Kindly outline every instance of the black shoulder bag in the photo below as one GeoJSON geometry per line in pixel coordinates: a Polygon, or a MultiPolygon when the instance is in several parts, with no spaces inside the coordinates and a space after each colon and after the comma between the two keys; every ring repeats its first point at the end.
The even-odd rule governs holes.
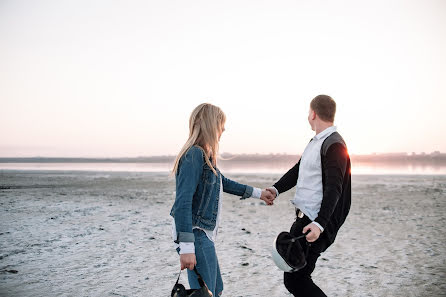
{"type": "Polygon", "coordinates": [[[181,274],[181,269],[176,282],[173,288],[171,293],[171,297],[213,297],[213,295],[208,288],[201,276],[198,272],[196,268],[197,267],[194,267],[194,271],[197,275],[199,284],[201,288],[199,289],[185,289],[184,285],[183,285],[179,283],[179,279],[181,274]]]}

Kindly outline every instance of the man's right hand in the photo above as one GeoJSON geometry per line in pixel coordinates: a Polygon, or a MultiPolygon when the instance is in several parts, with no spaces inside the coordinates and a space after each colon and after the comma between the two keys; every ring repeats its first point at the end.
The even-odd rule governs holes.
{"type": "Polygon", "coordinates": [[[277,194],[275,189],[270,187],[271,188],[269,188],[264,189],[268,191],[274,196],[272,197],[276,198],[276,194],[277,194]]]}
{"type": "Polygon", "coordinates": [[[180,254],[180,258],[181,270],[185,269],[186,268],[190,270],[193,270],[197,262],[196,263],[196,258],[194,253],[190,253],[186,254],[180,254]]]}

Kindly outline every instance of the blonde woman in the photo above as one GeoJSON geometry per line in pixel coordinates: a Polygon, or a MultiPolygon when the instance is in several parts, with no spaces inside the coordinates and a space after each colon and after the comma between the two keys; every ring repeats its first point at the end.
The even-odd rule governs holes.
{"type": "Polygon", "coordinates": [[[240,196],[242,200],[250,197],[263,199],[268,205],[272,205],[274,198],[270,192],[235,182],[223,176],[217,167],[217,157],[220,138],[225,129],[224,127],[226,118],[220,107],[205,103],[196,107],[191,114],[189,122],[189,137],[177,157],[172,171],[176,179],[176,198],[170,214],[174,218],[173,229],[173,236],[177,251],[180,256],[181,269],[187,268],[189,284],[192,289],[200,288],[196,275],[192,270],[195,266],[214,296],[221,296],[223,289],[223,284],[214,245],[221,217],[222,201],[222,192],[240,196]]]}

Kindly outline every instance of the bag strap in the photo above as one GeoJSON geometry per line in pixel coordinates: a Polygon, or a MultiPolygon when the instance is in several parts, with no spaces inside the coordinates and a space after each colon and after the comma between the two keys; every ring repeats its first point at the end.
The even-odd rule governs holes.
{"type": "Polygon", "coordinates": [[[176,286],[178,284],[182,270],[180,268],[180,272],[179,272],[177,280],[175,284],[176,286]]]}
{"type": "MultiPolygon", "coordinates": [[[[193,270],[196,274],[198,278],[198,280],[200,287],[204,287],[205,286],[207,287],[203,279],[199,273],[195,265],[193,270]]],[[[178,275],[177,281],[176,281],[175,285],[178,284],[181,274],[182,270],[180,268],[180,271],[178,275]]]]}
{"type": "Polygon", "coordinates": [[[203,279],[200,274],[199,274],[197,269],[195,265],[194,268],[194,272],[197,274],[199,285],[200,283],[200,287],[205,287],[206,285],[203,279]]]}

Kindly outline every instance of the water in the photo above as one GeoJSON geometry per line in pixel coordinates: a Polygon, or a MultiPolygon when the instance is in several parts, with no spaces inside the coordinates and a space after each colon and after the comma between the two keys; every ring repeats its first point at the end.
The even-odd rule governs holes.
{"type": "MultiPolygon", "coordinates": [[[[0,170],[28,170],[37,171],[46,170],[69,171],[92,171],[115,172],[169,172],[172,168],[172,164],[166,163],[0,163],[0,170]]],[[[352,175],[442,175],[446,175],[446,164],[441,164],[433,165],[432,163],[426,164],[388,164],[380,163],[376,164],[370,163],[360,163],[358,164],[352,163],[352,175]]],[[[220,162],[219,167],[224,173],[275,174],[282,174],[288,171],[294,164],[278,163],[280,164],[260,164],[245,162],[236,163],[234,162],[230,163],[220,162]]]]}

